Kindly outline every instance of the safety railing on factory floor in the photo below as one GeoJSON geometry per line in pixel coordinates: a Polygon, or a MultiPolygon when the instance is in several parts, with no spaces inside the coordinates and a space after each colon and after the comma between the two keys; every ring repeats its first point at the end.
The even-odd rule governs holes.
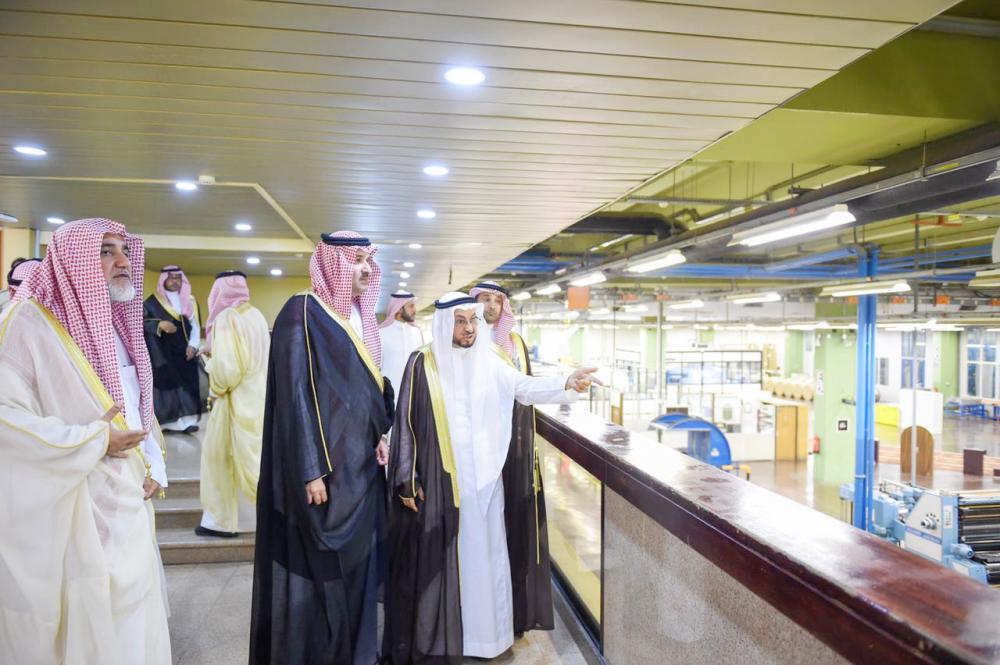
{"type": "Polygon", "coordinates": [[[607,423],[581,402],[573,406],[539,407],[537,421],[538,447],[544,475],[550,548],[556,577],[610,664],[754,662],[766,663],[905,662],[1000,663],[1000,592],[962,577],[944,567],[914,555],[830,517],[656,443],[655,439],[607,423]]]}

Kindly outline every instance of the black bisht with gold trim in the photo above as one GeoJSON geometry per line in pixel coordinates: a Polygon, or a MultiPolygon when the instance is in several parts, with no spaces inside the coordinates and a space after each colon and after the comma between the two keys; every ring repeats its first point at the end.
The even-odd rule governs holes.
{"type": "Polygon", "coordinates": [[[275,320],[270,353],[257,510],[257,528],[251,626],[250,663],[328,663],[370,665],[377,659],[377,602],[384,571],[378,553],[385,533],[385,475],[375,458],[375,447],[391,424],[394,399],[392,387],[385,381],[361,340],[348,323],[309,292],[292,297],[275,320]],[[320,476],[325,480],[329,500],[323,505],[307,505],[305,485],[320,476]]]}

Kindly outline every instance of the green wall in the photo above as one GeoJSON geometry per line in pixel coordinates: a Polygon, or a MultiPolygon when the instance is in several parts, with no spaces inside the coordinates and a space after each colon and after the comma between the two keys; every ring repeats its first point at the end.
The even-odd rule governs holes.
{"type": "Polygon", "coordinates": [[[804,368],[803,351],[804,344],[803,331],[791,330],[786,331],[785,346],[785,356],[782,368],[784,376],[789,376],[796,373],[802,373],[804,368]]]}
{"type": "Polygon", "coordinates": [[[940,332],[940,362],[938,366],[938,373],[934,385],[942,394],[945,401],[956,397],[960,394],[959,385],[959,332],[940,332]]]}
{"type": "Polygon", "coordinates": [[[814,458],[814,474],[817,482],[834,485],[850,481],[854,474],[854,457],[856,425],[854,404],[844,404],[844,399],[854,399],[856,388],[856,335],[852,332],[844,336],[840,331],[816,333],[815,364],[817,391],[814,401],[814,433],[820,440],[820,451],[814,458]],[[848,427],[847,431],[837,431],[837,420],[847,419],[848,427]],[[823,394],[819,394],[819,376],[822,371],[823,394]]]}
{"type": "Polygon", "coordinates": [[[583,348],[584,332],[583,328],[577,328],[570,339],[570,346],[569,353],[578,366],[583,364],[583,348]]]}

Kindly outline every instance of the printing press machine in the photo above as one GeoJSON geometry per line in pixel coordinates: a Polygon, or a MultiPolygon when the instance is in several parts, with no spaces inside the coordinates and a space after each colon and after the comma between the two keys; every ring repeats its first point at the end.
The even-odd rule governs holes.
{"type": "MultiPolygon", "coordinates": [[[[940,563],[962,574],[995,587],[1000,587],[1000,493],[994,490],[950,491],[926,489],[898,482],[883,480],[873,498],[872,533],[900,545],[910,551],[940,563]]],[[[853,486],[846,484],[840,487],[841,499],[853,502],[853,486]]]]}

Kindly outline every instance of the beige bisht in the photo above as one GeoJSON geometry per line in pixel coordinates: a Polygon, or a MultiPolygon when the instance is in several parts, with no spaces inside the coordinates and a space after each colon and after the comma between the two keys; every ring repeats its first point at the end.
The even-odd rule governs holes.
{"type": "Polygon", "coordinates": [[[23,665],[170,664],[171,654],[151,502],[143,500],[144,461],[136,451],[124,459],[106,458],[109,426],[128,429],[120,413],[110,425],[101,418],[113,405],[112,398],[72,337],[50,312],[31,299],[12,306],[0,321],[0,483],[0,662],[23,665]]]}
{"type": "Polygon", "coordinates": [[[211,332],[211,356],[206,366],[214,399],[202,448],[201,467],[201,501],[204,511],[202,527],[224,532],[248,532],[256,530],[255,504],[260,464],[270,336],[268,325],[262,313],[247,302],[223,309],[214,320],[211,332]]]}

